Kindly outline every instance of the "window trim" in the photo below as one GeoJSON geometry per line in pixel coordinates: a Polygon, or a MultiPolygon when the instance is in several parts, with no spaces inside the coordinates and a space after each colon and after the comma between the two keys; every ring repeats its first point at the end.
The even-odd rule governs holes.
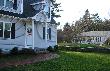
{"type": "Polygon", "coordinates": [[[1,22],[3,22],[3,37],[1,38],[6,39],[11,39],[11,26],[9,31],[8,29],[9,32],[10,30],[10,38],[5,38],[4,31],[5,33],[5,25],[6,23],[10,23],[12,27],[12,23],[10,22],[0,21],[1,22]]]}
{"type": "MultiPolygon", "coordinates": [[[[5,6],[7,5],[6,4],[7,0],[4,0],[4,2],[3,7],[9,8],[5,6]]],[[[13,9],[13,8],[14,7],[10,8],[13,9]]],[[[10,1],[12,0],[8,0],[10,1]]]]}
{"type": "MultiPolygon", "coordinates": [[[[2,37],[5,39],[11,39],[11,26],[9,30],[6,31],[10,31],[10,38],[6,38],[2,37]]],[[[4,28],[3,28],[5,32],[5,27],[6,23],[10,23],[12,27],[12,23],[10,22],[4,22],[4,28]]]]}

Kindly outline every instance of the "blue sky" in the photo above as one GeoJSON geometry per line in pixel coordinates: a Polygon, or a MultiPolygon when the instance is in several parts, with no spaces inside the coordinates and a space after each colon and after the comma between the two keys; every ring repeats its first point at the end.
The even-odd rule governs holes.
{"type": "Polygon", "coordinates": [[[91,14],[98,13],[99,13],[99,15],[102,19],[106,18],[109,19],[110,17],[110,0],[56,0],[59,4],[60,2],[62,7],[60,8],[64,10],[65,11],[61,12],[60,13],[62,17],[55,20],[62,22],[60,23],[62,24],[58,27],[62,27],[66,22],[72,23],[72,22],[77,20],[84,15],[86,9],[89,9],[89,11],[91,14]]]}

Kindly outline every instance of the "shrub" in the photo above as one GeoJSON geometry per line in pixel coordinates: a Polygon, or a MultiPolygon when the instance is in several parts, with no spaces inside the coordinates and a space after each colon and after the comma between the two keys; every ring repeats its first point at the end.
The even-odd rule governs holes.
{"type": "Polygon", "coordinates": [[[54,52],[54,48],[53,50],[52,46],[50,46],[46,49],[50,52],[54,52]]]}
{"type": "Polygon", "coordinates": [[[16,55],[17,53],[18,55],[19,50],[18,52],[18,47],[14,47],[11,51],[10,49],[10,54],[16,55]]]}
{"type": "Polygon", "coordinates": [[[0,56],[2,53],[2,49],[0,49],[0,56]]]}
{"type": "Polygon", "coordinates": [[[58,51],[58,45],[55,45],[54,47],[54,51],[58,51]]]}
{"type": "Polygon", "coordinates": [[[21,54],[35,54],[35,51],[33,49],[25,48],[21,48],[23,49],[18,52],[21,54]]]}

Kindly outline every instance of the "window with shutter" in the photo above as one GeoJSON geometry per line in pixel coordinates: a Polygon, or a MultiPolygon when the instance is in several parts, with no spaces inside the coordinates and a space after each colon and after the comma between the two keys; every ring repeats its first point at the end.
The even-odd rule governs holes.
{"type": "Polygon", "coordinates": [[[11,24],[13,23],[10,23],[0,22],[0,37],[2,37],[4,39],[10,38],[14,39],[15,37],[15,23],[11,24]]]}

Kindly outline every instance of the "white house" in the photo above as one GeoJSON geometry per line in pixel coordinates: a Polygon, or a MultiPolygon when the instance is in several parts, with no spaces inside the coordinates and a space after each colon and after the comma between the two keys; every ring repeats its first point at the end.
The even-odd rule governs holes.
{"type": "Polygon", "coordinates": [[[39,48],[47,48],[49,46],[53,46],[57,45],[57,27],[56,23],[52,17],[51,19],[51,15],[52,3],[50,0],[0,0],[0,49],[5,50],[9,50],[13,48],[14,47],[25,48],[30,48],[34,49],[39,48]]]}
{"type": "Polygon", "coordinates": [[[80,36],[80,40],[79,43],[87,44],[91,43],[89,44],[103,44],[108,38],[109,36],[110,38],[110,31],[91,31],[87,32],[84,32],[79,35],[80,36]]]}

